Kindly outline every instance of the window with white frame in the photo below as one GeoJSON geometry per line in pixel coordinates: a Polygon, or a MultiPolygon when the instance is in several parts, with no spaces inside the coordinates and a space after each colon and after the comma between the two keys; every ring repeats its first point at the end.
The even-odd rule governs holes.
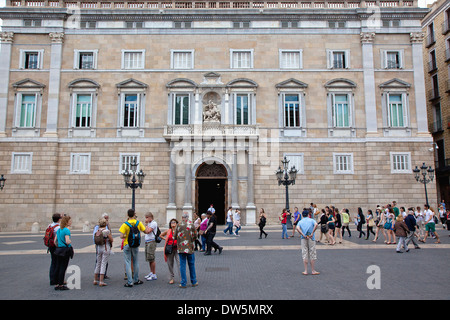
{"type": "Polygon", "coordinates": [[[403,50],[382,50],[382,67],[386,69],[402,69],[403,67],[403,50]]]}
{"type": "Polygon", "coordinates": [[[284,155],[289,162],[288,165],[288,170],[290,170],[293,166],[297,170],[297,174],[303,174],[304,172],[304,154],[302,153],[286,153],[288,154],[284,154],[284,155]]]}
{"type": "Polygon", "coordinates": [[[240,50],[230,49],[230,62],[231,68],[253,68],[253,49],[249,50],[240,50]]]}
{"type": "Polygon", "coordinates": [[[89,128],[91,125],[93,105],[93,93],[73,93],[73,110],[72,127],[77,128],[89,128]]]}
{"type": "Polygon", "coordinates": [[[332,96],[332,112],[333,126],[337,128],[347,128],[351,126],[351,119],[350,98],[351,98],[349,94],[345,94],[333,93],[332,96]]]}
{"type": "Polygon", "coordinates": [[[122,50],[122,69],[143,69],[145,64],[145,50],[122,50]]]}
{"type": "Polygon", "coordinates": [[[135,154],[125,153],[121,153],[120,156],[120,164],[119,173],[121,174],[122,172],[131,170],[131,162],[132,164],[135,160],[138,165],[137,169],[135,170],[139,171],[140,165],[140,155],[139,153],[135,154]]]}
{"type": "Polygon", "coordinates": [[[410,152],[399,153],[395,152],[390,152],[391,172],[392,173],[411,173],[411,156],[410,152]]]}
{"type": "Polygon", "coordinates": [[[287,69],[301,69],[302,67],[302,50],[286,50],[280,49],[280,68],[287,69]]]}
{"type": "Polygon", "coordinates": [[[141,94],[133,93],[126,93],[121,95],[121,126],[127,128],[135,128],[139,127],[140,122],[141,102],[141,94]]]}
{"type": "Polygon", "coordinates": [[[410,119],[409,118],[409,96],[408,91],[411,86],[410,84],[400,79],[395,78],[378,85],[382,90],[382,114],[384,133],[389,135],[394,134],[409,134],[410,119]]]}
{"type": "Polygon", "coordinates": [[[186,93],[177,93],[173,95],[173,104],[174,108],[173,117],[173,124],[178,125],[185,125],[190,123],[190,95],[186,93]]]}
{"type": "Polygon", "coordinates": [[[302,123],[301,114],[301,98],[300,94],[286,93],[282,95],[284,110],[284,127],[288,127],[292,128],[301,127],[302,123]]]}
{"type": "Polygon", "coordinates": [[[235,99],[234,103],[235,107],[235,124],[238,125],[248,125],[249,123],[250,115],[250,111],[251,95],[246,93],[242,94],[237,93],[239,94],[235,94],[235,99]]]}
{"type": "Polygon", "coordinates": [[[194,67],[194,50],[171,50],[171,68],[174,69],[193,69],[194,67]]]}
{"type": "Polygon", "coordinates": [[[350,51],[348,50],[327,50],[327,67],[330,69],[348,69],[350,66],[350,51]]]}
{"type": "Polygon", "coordinates": [[[387,93],[388,119],[388,126],[394,128],[399,127],[403,127],[407,126],[407,113],[405,109],[405,104],[404,99],[405,95],[400,93],[387,93]]]}
{"type": "Polygon", "coordinates": [[[32,159],[33,153],[31,152],[26,153],[18,152],[13,152],[12,154],[11,173],[16,174],[31,174],[32,172],[32,159]]]}
{"type": "Polygon", "coordinates": [[[333,165],[334,173],[337,174],[352,174],[354,173],[353,164],[353,154],[351,153],[333,153],[333,165]]]}
{"type": "Polygon", "coordinates": [[[97,60],[98,50],[74,50],[74,69],[86,70],[92,69],[96,69],[97,67],[97,60]]]}
{"type": "Polygon", "coordinates": [[[17,96],[18,104],[16,120],[16,126],[20,128],[35,128],[36,124],[37,107],[39,94],[35,93],[29,93],[31,94],[23,93],[19,93],[17,96]]]}
{"type": "Polygon", "coordinates": [[[89,153],[71,153],[70,164],[70,173],[73,174],[89,174],[90,172],[90,168],[91,154],[89,153]]]}
{"type": "Polygon", "coordinates": [[[43,61],[43,56],[44,50],[22,50],[21,48],[20,52],[19,63],[19,68],[22,69],[26,69],[30,70],[37,69],[42,69],[43,61]]]}

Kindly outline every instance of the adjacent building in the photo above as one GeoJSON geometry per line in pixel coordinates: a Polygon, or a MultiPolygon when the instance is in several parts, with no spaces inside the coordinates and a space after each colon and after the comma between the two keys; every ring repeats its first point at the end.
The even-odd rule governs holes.
{"type": "Polygon", "coordinates": [[[450,201],[450,79],[450,1],[438,0],[430,7],[431,11],[427,14],[422,23],[423,31],[426,35],[424,43],[425,83],[427,94],[427,102],[429,129],[433,136],[434,141],[433,150],[435,157],[436,180],[438,200],[443,200],[448,204],[450,201]]]}
{"type": "MultiPolygon", "coordinates": [[[[401,206],[424,205],[424,186],[415,181],[412,170],[416,165],[433,164],[432,139],[428,127],[422,28],[421,21],[429,10],[417,7],[417,1],[317,1],[123,1],[7,0],[7,6],[0,11],[3,22],[0,59],[0,171],[8,179],[1,194],[1,230],[28,229],[35,221],[44,228],[55,211],[71,214],[76,229],[87,222],[95,223],[103,212],[110,212],[112,223],[121,224],[131,203],[131,190],[125,188],[121,174],[135,159],[146,175],[142,189],[136,190],[136,209],[141,218],[146,211],[152,211],[161,226],[184,211],[202,213],[213,203],[220,222],[224,222],[227,208],[240,209],[242,224],[257,223],[261,207],[268,214],[269,222],[276,223],[285,203],[285,189],[277,183],[275,173],[285,156],[297,170],[296,184],[289,187],[290,207],[334,205],[338,208],[349,208],[353,215],[359,206],[365,211],[395,201],[401,206]]],[[[434,182],[427,187],[432,204],[437,202],[434,182]]]]}

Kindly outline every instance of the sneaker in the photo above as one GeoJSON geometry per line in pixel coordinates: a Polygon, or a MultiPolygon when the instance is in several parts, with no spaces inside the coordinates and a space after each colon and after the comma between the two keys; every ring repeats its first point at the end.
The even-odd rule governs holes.
{"type": "Polygon", "coordinates": [[[144,277],[146,279],[151,278],[153,274],[151,271],[149,274],[144,277]]]}
{"type": "Polygon", "coordinates": [[[157,278],[156,274],[153,274],[151,275],[145,279],[148,281],[157,280],[157,278]]]}

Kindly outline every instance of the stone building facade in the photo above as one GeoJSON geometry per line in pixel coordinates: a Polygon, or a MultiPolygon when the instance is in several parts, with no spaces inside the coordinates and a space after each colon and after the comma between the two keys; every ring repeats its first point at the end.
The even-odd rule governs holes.
{"type": "MultiPolygon", "coordinates": [[[[7,179],[6,186],[0,194],[2,203],[0,229],[28,229],[35,221],[44,228],[54,211],[72,214],[75,229],[87,221],[93,224],[104,211],[110,213],[113,223],[121,223],[131,202],[131,190],[125,188],[121,174],[135,158],[146,175],[142,189],[136,190],[136,207],[139,217],[151,210],[161,225],[184,212],[204,212],[213,202],[220,222],[224,222],[226,207],[240,209],[243,224],[257,223],[260,208],[264,208],[272,224],[278,222],[278,216],[285,204],[285,189],[277,184],[275,173],[284,155],[298,171],[296,183],[289,188],[290,207],[304,207],[313,202],[321,208],[327,205],[350,209],[354,215],[359,206],[366,210],[395,200],[401,205],[422,205],[425,198],[422,185],[416,183],[411,170],[416,165],[433,162],[432,137],[428,131],[421,22],[428,10],[417,7],[416,1],[126,1],[46,1],[7,0],[7,6],[0,11],[3,21],[0,61],[0,169],[7,179]]],[[[429,198],[435,203],[436,195],[433,182],[429,188],[429,198]]]]}
{"type": "Polygon", "coordinates": [[[433,3],[431,10],[422,21],[423,31],[426,35],[424,43],[425,81],[427,96],[427,102],[429,129],[433,136],[434,141],[433,150],[435,157],[436,178],[437,192],[439,200],[443,200],[448,204],[450,201],[450,79],[450,1],[439,0],[433,3]]]}

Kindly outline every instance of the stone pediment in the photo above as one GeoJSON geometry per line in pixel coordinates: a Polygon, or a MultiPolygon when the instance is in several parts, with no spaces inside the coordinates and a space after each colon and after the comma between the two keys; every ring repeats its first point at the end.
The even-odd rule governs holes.
{"type": "Polygon", "coordinates": [[[148,86],[148,85],[140,81],[131,78],[116,84],[117,89],[118,88],[124,89],[127,88],[137,88],[141,89],[149,87],[148,86]]]}
{"type": "Polygon", "coordinates": [[[398,88],[403,89],[412,87],[410,86],[412,85],[402,80],[395,78],[394,78],[379,85],[380,88],[398,88]]]}
{"type": "Polygon", "coordinates": [[[189,79],[183,78],[178,78],[173,80],[172,80],[166,84],[166,87],[169,88],[195,88],[199,86],[193,81],[189,79]]]}
{"type": "Polygon", "coordinates": [[[15,88],[28,89],[41,89],[45,88],[45,85],[37,81],[27,78],[22,80],[21,80],[12,84],[12,85],[15,88]]]}
{"type": "Polygon", "coordinates": [[[276,85],[275,87],[279,89],[298,89],[307,88],[308,86],[307,84],[303,82],[293,78],[291,78],[289,79],[284,81],[277,84],[276,85]]]}
{"type": "Polygon", "coordinates": [[[79,78],[81,79],[77,79],[70,82],[68,86],[70,88],[78,88],[76,89],[85,88],[99,88],[100,86],[100,84],[95,81],[91,79],[83,78],[79,78]]]}
{"type": "Polygon", "coordinates": [[[226,87],[241,88],[257,88],[258,86],[258,84],[252,80],[245,78],[238,78],[240,79],[235,79],[227,83],[226,87]]]}
{"type": "Polygon", "coordinates": [[[350,88],[354,88],[357,86],[356,83],[348,79],[342,78],[335,78],[337,79],[333,79],[327,82],[325,85],[326,88],[345,88],[349,89],[350,88]]]}

